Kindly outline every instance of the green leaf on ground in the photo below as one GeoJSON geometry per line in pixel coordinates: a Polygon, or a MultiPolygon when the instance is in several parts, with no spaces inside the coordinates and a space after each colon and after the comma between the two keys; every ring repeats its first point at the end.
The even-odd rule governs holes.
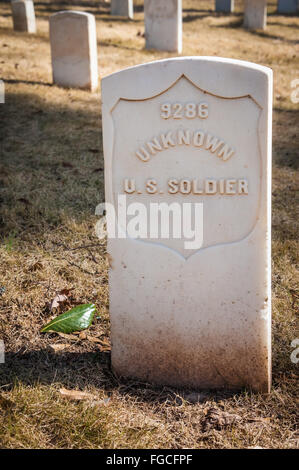
{"type": "Polygon", "coordinates": [[[88,328],[91,324],[93,320],[94,315],[96,311],[96,306],[93,304],[84,304],[73,308],[67,312],[62,314],[58,316],[45,326],[42,328],[41,332],[46,332],[53,331],[65,333],[71,333],[75,331],[79,331],[88,328]]]}

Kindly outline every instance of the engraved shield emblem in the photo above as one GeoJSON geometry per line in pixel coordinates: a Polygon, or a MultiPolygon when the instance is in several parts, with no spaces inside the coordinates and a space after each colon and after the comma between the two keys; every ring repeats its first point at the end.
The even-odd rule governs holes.
{"type": "MultiPolygon", "coordinates": [[[[114,131],[113,139],[113,179],[112,183],[114,203],[118,217],[118,195],[126,195],[127,208],[131,203],[142,203],[146,209],[148,226],[146,236],[143,230],[137,239],[145,243],[157,243],[175,251],[187,259],[199,249],[186,249],[185,244],[189,239],[184,231],[182,219],[181,237],[177,239],[173,231],[173,218],[171,210],[169,219],[170,229],[169,237],[163,237],[160,230],[158,237],[151,237],[150,226],[150,212],[152,203],[159,204],[163,203],[179,205],[182,210],[181,214],[183,220],[183,204],[191,203],[190,229],[194,229],[194,224],[198,223],[195,217],[194,204],[203,203],[203,242],[200,250],[218,245],[233,243],[243,240],[253,229],[259,215],[261,171],[261,159],[259,145],[259,118],[261,111],[260,105],[249,95],[229,98],[215,95],[197,86],[183,74],[165,90],[152,97],[145,96],[143,100],[132,100],[120,98],[111,111],[114,131]]],[[[124,220],[118,220],[123,230],[127,231],[124,220]]]]}

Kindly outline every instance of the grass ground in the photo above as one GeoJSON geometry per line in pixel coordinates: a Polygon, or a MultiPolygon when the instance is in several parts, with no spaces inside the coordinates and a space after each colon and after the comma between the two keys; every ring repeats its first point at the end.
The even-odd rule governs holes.
{"type": "Polygon", "coordinates": [[[50,49],[48,35],[48,14],[67,8],[89,11],[96,14],[100,77],[127,66],[170,56],[170,54],[144,50],[143,15],[140,1],[135,2],[137,12],[134,21],[118,20],[109,16],[107,4],[97,1],[42,1],[35,2],[38,33],[31,36],[13,31],[9,2],[0,2],[0,74],[6,85],[6,103],[0,104],[1,126],[0,196],[1,209],[0,222],[0,339],[5,341],[6,363],[0,365],[0,447],[5,448],[237,448],[245,447],[286,448],[298,447],[296,420],[298,416],[298,366],[290,361],[291,341],[299,335],[296,314],[297,307],[298,219],[296,200],[298,184],[298,106],[291,101],[291,80],[299,78],[298,47],[299,17],[277,16],[274,1],[268,2],[268,29],[264,32],[249,32],[242,29],[242,2],[237,1],[236,13],[230,16],[215,14],[211,8],[212,1],[184,0],[184,55],[209,55],[237,58],[270,66],[274,71],[273,186],[273,387],[270,396],[255,395],[245,391],[238,394],[182,391],[122,380],[114,376],[109,367],[109,315],[106,247],[95,237],[94,228],[97,219],[93,211],[104,196],[100,93],[61,89],[51,85],[50,49]],[[64,337],[54,334],[40,335],[40,328],[53,317],[48,304],[61,289],[69,289],[67,301],[57,309],[57,314],[78,303],[95,302],[100,316],[86,334],[64,337]],[[59,391],[62,387],[91,393],[93,398],[78,402],[66,400],[59,391]]]}

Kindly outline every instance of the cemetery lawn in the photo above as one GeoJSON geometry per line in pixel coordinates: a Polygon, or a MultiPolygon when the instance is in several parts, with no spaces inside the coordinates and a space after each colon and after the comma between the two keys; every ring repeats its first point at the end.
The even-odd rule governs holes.
{"type": "Polygon", "coordinates": [[[280,16],[275,13],[276,0],[268,1],[268,27],[266,31],[249,32],[242,29],[241,1],[237,1],[236,13],[230,16],[215,14],[211,9],[211,1],[184,0],[184,36],[183,55],[211,55],[247,60],[271,67],[274,73],[273,189],[273,388],[268,396],[243,391],[239,393],[186,391],[157,387],[115,377],[110,368],[109,317],[106,244],[95,237],[94,228],[97,218],[94,214],[95,206],[104,200],[104,191],[100,93],[61,89],[51,85],[50,49],[48,35],[48,15],[67,8],[87,11],[96,14],[100,77],[129,66],[171,56],[170,54],[144,50],[142,2],[137,1],[135,19],[131,21],[109,17],[108,4],[99,1],[53,2],[45,0],[36,3],[37,35],[13,33],[9,2],[0,4],[0,71],[6,89],[5,104],[0,104],[1,124],[0,195],[0,338],[5,342],[6,362],[0,365],[0,448],[245,448],[258,446],[265,448],[298,448],[296,429],[298,366],[290,361],[292,339],[299,338],[296,316],[298,309],[298,277],[296,269],[298,262],[298,220],[295,189],[298,184],[298,106],[291,101],[291,81],[299,77],[298,16],[280,16]],[[41,327],[56,315],[78,304],[96,303],[98,315],[90,329],[79,335],[40,334],[41,327]],[[82,400],[67,399],[61,392],[62,388],[87,392],[82,400]],[[63,289],[66,299],[55,310],[50,310],[51,301],[63,289]]]}

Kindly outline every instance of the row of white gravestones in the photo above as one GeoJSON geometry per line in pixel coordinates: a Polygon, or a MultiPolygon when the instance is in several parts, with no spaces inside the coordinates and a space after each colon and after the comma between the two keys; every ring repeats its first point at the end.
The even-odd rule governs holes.
{"type": "MultiPolygon", "coordinates": [[[[133,0],[111,0],[111,14],[115,16],[120,16],[127,17],[133,19],[133,0]]],[[[278,13],[296,13],[298,9],[298,0],[278,0],[278,13]]],[[[234,0],[215,0],[215,11],[217,12],[232,13],[234,10],[234,0]]],[[[158,8],[159,8],[159,4],[164,3],[158,0],[156,2],[158,8]]],[[[256,21],[260,24],[260,20],[256,21]]],[[[155,1],[151,2],[155,4],[155,1]]]]}
{"type": "Polygon", "coordinates": [[[31,33],[36,33],[36,21],[35,16],[34,5],[32,0],[12,0],[11,5],[13,21],[13,26],[15,31],[19,31],[31,33]]]}
{"type": "MultiPolygon", "coordinates": [[[[146,47],[161,50],[180,52],[182,47],[182,0],[145,0],[145,25],[146,47]]],[[[34,7],[32,0],[12,0],[11,5],[12,9],[14,29],[17,31],[24,31],[30,33],[36,33],[36,27],[34,7]]],[[[266,26],[267,0],[245,0],[244,27],[251,29],[264,29],[266,26]]],[[[111,14],[117,16],[121,16],[133,18],[133,0],[111,0],[111,14]]],[[[299,0],[278,0],[278,13],[297,13],[299,6],[299,0]]],[[[234,0],[215,0],[215,11],[231,13],[234,8],[234,0]]]]}
{"type": "Polygon", "coordinates": [[[97,43],[95,18],[92,14],[74,11],[61,11],[50,16],[50,37],[52,64],[53,82],[58,85],[65,87],[70,87],[86,89],[93,91],[98,87],[97,43]]]}
{"type": "MultiPolygon", "coordinates": [[[[182,0],[144,0],[146,48],[180,53],[182,49],[182,0]]],[[[60,70],[67,70],[64,81],[71,86],[75,86],[76,80],[80,85],[83,81],[90,84],[81,86],[92,89],[96,87],[97,78],[95,80],[94,66],[96,54],[94,46],[95,40],[95,33],[94,18],[83,16],[87,14],[72,11],[72,17],[77,25],[74,29],[75,42],[61,45],[61,56],[67,57],[76,56],[76,52],[71,52],[72,44],[80,44],[80,40],[77,36],[77,28],[87,31],[87,36],[84,32],[84,40],[81,48],[89,52],[79,53],[81,57],[91,57],[85,63],[89,60],[91,65],[82,66],[82,76],[78,73],[78,80],[73,75],[73,64],[66,68],[67,59],[64,59],[64,66],[55,66],[59,71],[53,71],[55,83],[62,83],[60,70]],[[86,75],[90,77],[87,81],[86,75]],[[88,67],[88,72],[84,71],[88,67]],[[80,19],[82,14],[82,22],[80,19]]],[[[14,29],[31,33],[36,31],[34,7],[32,0],[12,0],[12,8],[14,29]]],[[[244,26],[249,29],[265,29],[267,14],[267,0],[245,0],[244,26]]],[[[133,18],[133,5],[132,0],[111,0],[111,14],[125,16],[133,18]]],[[[216,9],[228,12],[233,10],[234,0],[216,0],[216,9]]],[[[290,7],[297,4],[297,0],[282,0],[278,6],[281,10],[282,5],[290,7]]],[[[56,57],[59,53],[58,43],[52,35],[55,50],[53,63],[55,63],[56,57]]],[[[68,18],[66,34],[70,37],[72,33],[71,18],[68,18]]],[[[63,37],[63,27],[61,29],[59,38],[63,37]]],[[[66,13],[60,19],[66,18],[66,13]]],[[[75,62],[69,58],[70,63],[75,62]]],[[[60,57],[59,64],[63,61],[60,57]]]]}
{"type": "Polygon", "coordinates": [[[108,251],[111,261],[109,276],[112,347],[112,367],[117,374],[155,383],[183,387],[236,389],[245,387],[264,392],[269,391],[271,372],[271,263],[270,256],[271,234],[271,146],[272,70],[255,64],[227,59],[198,57],[168,59],[134,67],[112,74],[102,80],[102,104],[106,202],[111,203],[107,209],[115,216],[108,219],[108,251]]]}
{"type": "MultiPolygon", "coordinates": [[[[278,2],[277,9],[278,13],[285,13],[289,14],[297,12],[299,7],[299,1],[297,0],[278,0],[278,2]]],[[[234,11],[234,0],[215,0],[215,8],[216,12],[220,12],[231,13],[234,11]]]]}

